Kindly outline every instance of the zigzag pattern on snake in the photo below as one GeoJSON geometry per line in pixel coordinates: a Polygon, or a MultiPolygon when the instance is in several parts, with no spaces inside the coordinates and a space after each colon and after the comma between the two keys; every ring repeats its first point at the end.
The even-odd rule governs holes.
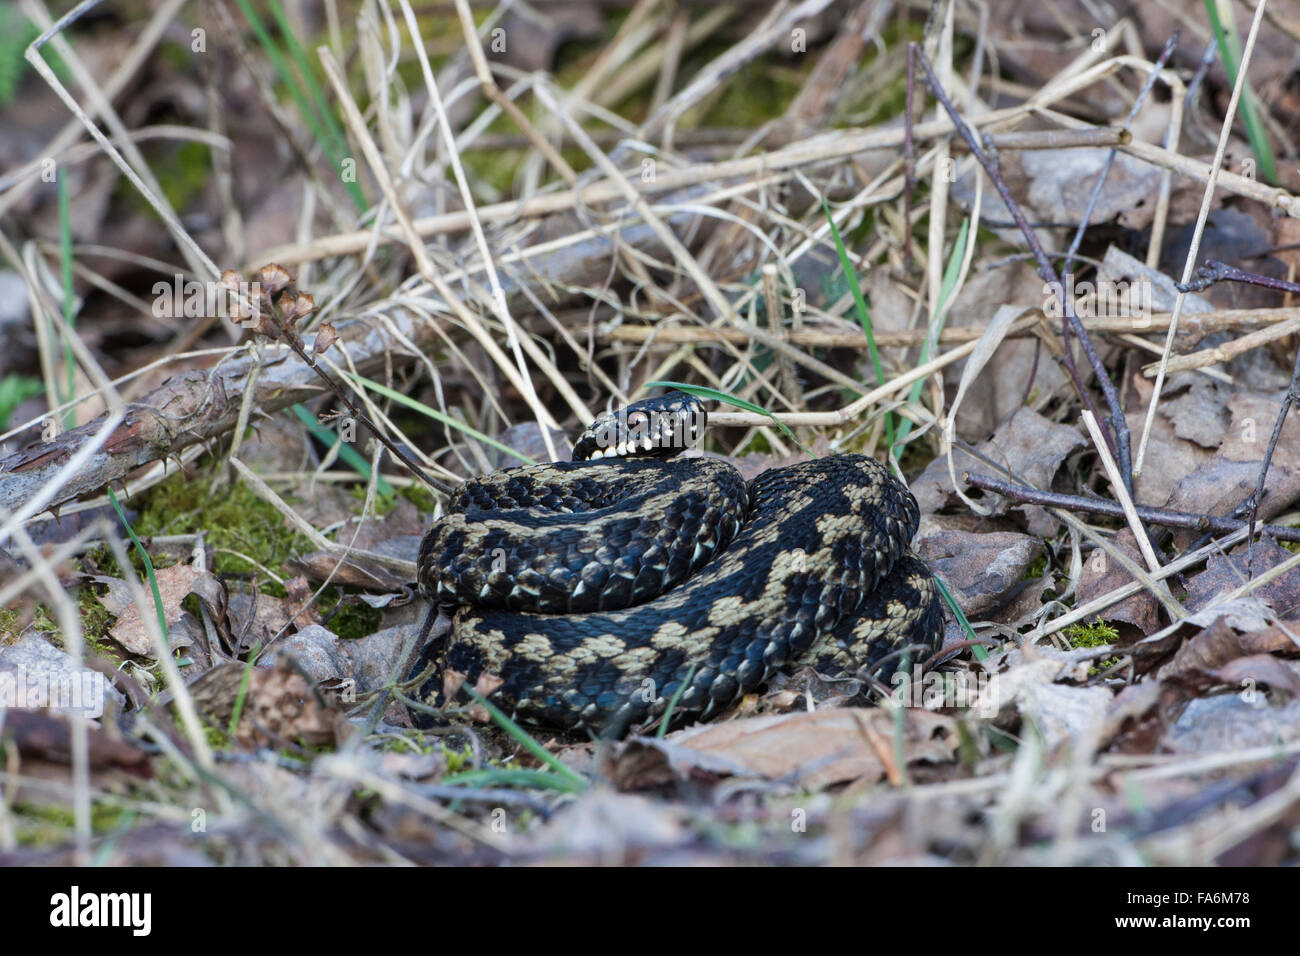
{"type": "Polygon", "coordinates": [[[418,580],[423,597],[453,611],[451,633],[425,648],[411,674],[435,668],[417,696],[441,708],[468,684],[524,723],[616,736],[662,715],[672,700],[674,723],[707,719],[784,668],[809,664],[825,675],[889,676],[907,648],[916,662],[937,645],[942,631],[942,609],[930,571],[907,547],[920,519],[915,499],[878,461],[858,454],[836,455],[766,471],[746,484],[731,466],[711,458],[664,459],[700,435],[706,416],[698,399],[676,392],[597,419],[574,446],[575,461],[509,469],[465,482],[422,543],[418,580]]]}

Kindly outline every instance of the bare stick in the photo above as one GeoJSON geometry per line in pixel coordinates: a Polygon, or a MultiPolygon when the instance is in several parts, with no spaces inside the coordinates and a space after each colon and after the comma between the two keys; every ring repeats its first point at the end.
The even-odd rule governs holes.
{"type": "Polygon", "coordinates": [[[1081,416],[1093,441],[1108,477],[1114,489],[1139,548],[1151,571],[1157,571],[1161,566],[1147,535],[1135,510],[1133,501],[1126,488],[1117,467],[1106,446],[1095,418],[1090,411],[1084,410],[1081,416]]]}
{"type": "MultiPolygon", "coordinates": [[[[964,482],[973,487],[1000,495],[1018,503],[1031,504],[1071,511],[1086,512],[1114,517],[1124,517],[1124,508],[1119,504],[1109,500],[1041,490],[984,474],[965,472],[962,477],[964,482]]],[[[1135,505],[1135,510],[1139,518],[1150,524],[1205,533],[1209,532],[1221,534],[1247,529],[1247,522],[1238,519],[1195,514],[1180,511],[1135,505]]],[[[1277,525],[1263,525],[1259,529],[1278,540],[1300,542],[1300,529],[1277,525]]]]}
{"type": "MultiPolygon", "coordinates": [[[[979,146],[969,127],[964,123],[941,85],[923,52],[918,48],[915,56],[925,72],[930,89],[946,110],[958,132],[985,170],[1035,255],[1038,275],[1056,290],[1063,314],[1077,336],[1105,397],[1110,413],[1109,420],[1115,435],[1115,450],[1125,487],[1131,491],[1132,475],[1129,432],[1117,391],[1085,328],[1080,323],[1073,304],[1035,233],[1015,201],[996,166],[979,146]]],[[[1071,349],[1066,348],[1064,353],[1067,369],[1086,407],[1096,415],[1095,405],[1091,396],[1074,369],[1071,349]]]]}
{"type": "MultiPolygon", "coordinates": [[[[1223,158],[1226,150],[1238,104],[1245,81],[1249,64],[1266,4],[1266,0],[1260,0],[1256,8],[1218,142],[1183,270],[1182,283],[1186,284],[1192,278],[1203,233],[1223,158]]],[[[1135,464],[1136,473],[1140,473],[1166,374],[1166,361],[1162,359],[1145,419],[1135,464]]],[[[1172,320],[1167,334],[1165,348],[1166,356],[1170,353],[1187,293],[1180,291],[1175,301],[1172,320]]]]}

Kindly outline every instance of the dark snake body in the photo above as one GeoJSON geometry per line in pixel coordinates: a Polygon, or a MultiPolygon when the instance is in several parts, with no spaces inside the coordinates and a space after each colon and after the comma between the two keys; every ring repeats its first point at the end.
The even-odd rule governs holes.
{"type": "Polygon", "coordinates": [[[920,519],[915,499],[882,465],[865,455],[838,455],[767,471],[746,484],[730,466],[713,459],[643,460],[625,459],[532,466],[495,473],[464,484],[452,500],[453,512],[434,525],[423,543],[419,563],[420,592],[445,607],[457,605],[448,644],[433,642],[417,662],[413,674],[437,665],[418,697],[439,707],[463,685],[477,688],[508,713],[527,723],[614,735],[662,714],[673,699],[673,722],[706,719],[783,668],[808,664],[824,674],[889,676],[907,647],[914,662],[936,646],[943,630],[941,605],[929,570],[907,547],[920,519]]]}

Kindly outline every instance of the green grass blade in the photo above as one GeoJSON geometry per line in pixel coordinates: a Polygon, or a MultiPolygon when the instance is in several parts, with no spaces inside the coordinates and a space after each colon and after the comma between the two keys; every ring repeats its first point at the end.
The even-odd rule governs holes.
{"type": "Polygon", "coordinates": [[[0,380],[0,430],[7,429],[12,415],[21,403],[27,399],[44,393],[44,386],[39,379],[26,376],[9,374],[0,380]]]}
{"type": "Polygon", "coordinates": [[[661,740],[666,735],[675,707],[690,684],[696,672],[697,665],[692,663],[684,680],[679,686],[669,701],[656,735],[661,740]]]}
{"type": "Polygon", "coordinates": [[[560,761],[514,721],[496,706],[472,688],[462,687],[463,691],[486,710],[496,724],[506,733],[537,759],[552,769],[556,774],[579,788],[585,789],[587,784],[584,779],[560,761]]]}
{"type": "MultiPolygon", "coordinates": [[[[369,461],[350,445],[342,442],[342,436],[332,429],[322,425],[310,411],[300,404],[296,404],[291,407],[295,414],[313,436],[332,447],[339,446],[339,457],[368,482],[372,473],[369,461]]],[[[376,487],[380,495],[389,496],[395,492],[395,488],[380,475],[377,480],[376,487]]]]}
{"type": "MultiPolygon", "coordinates": [[[[966,634],[968,639],[972,641],[979,640],[972,626],[957,602],[942,580],[935,574],[933,578],[942,596],[966,634]]],[[[987,658],[988,654],[987,650],[980,644],[975,644],[971,647],[977,660],[983,660],[987,658]]]]}
{"type": "MultiPolygon", "coordinates": [[[[961,265],[964,259],[969,236],[970,218],[965,218],[960,228],[956,242],[945,269],[940,291],[939,304],[934,311],[927,336],[922,346],[918,364],[923,364],[930,360],[938,339],[946,322],[948,301],[960,275],[961,265]]],[[[912,422],[906,419],[901,422],[896,446],[891,446],[891,453],[896,459],[901,452],[902,445],[912,428],[912,422]]],[[[919,380],[911,386],[908,395],[908,403],[918,402],[924,386],[924,380],[919,380]]]]}
{"type": "Polygon", "coordinates": [[[463,786],[469,788],[502,786],[509,787],[525,787],[554,790],[566,793],[578,793],[585,789],[585,784],[580,786],[552,772],[525,768],[512,769],[508,768],[486,768],[478,770],[467,771],[446,776],[440,782],[446,785],[463,786]]]}
{"type": "MultiPolygon", "coordinates": [[[[337,172],[347,151],[346,144],[331,138],[329,130],[312,109],[297,77],[284,55],[253,8],[251,0],[236,0],[259,42],[294,101],[301,115],[337,172]]],[[[357,182],[344,182],[345,186],[359,211],[364,211],[369,206],[357,182]]]]}
{"type": "Polygon", "coordinates": [[[510,447],[443,413],[382,384],[362,376],[345,373],[354,381],[374,392],[462,432],[466,435],[526,464],[537,464],[536,460],[510,447]]]}
{"type": "MultiPolygon", "coordinates": [[[[877,386],[884,384],[884,377],[868,309],[856,274],[824,195],[821,199],[822,208],[835,244],[840,263],[853,297],[857,318],[866,338],[869,353],[875,374],[877,386]]],[[[892,415],[886,414],[884,423],[887,447],[893,448],[895,441],[893,428],[892,415]]]]}
{"type": "MultiPolygon", "coordinates": [[[[1240,104],[1240,110],[1249,141],[1258,163],[1261,178],[1270,183],[1277,183],[1275,162],[1268,136],[1259,113],[1258,102],[1248,77],[1244,83],[1240,104]]],[[[1205,0],[1206,10],[1227,75],[1230,84],[1235,85],[1240,68],[1241,56],[1240,38],[1236,28],[1230,3],[1225,3],[1221,14],[1217,0],[1205,0]]]]}
{"type": "Polygon", "coordinates": [[[260,647],[260,641],[257,641],[252,649],[246,661],[232,711],[227,732],[229,737],[234,738],[244,708],[251,679],[251,676],[260,647]]]}
{"type": "MultiPolygon", "coordinates": [[[[270,0],[268,5],[284,37],[291,56],[298,68],[304,84],[324,123],[325,131],[331,146],[330,153],[336,161],[348,154],[347,140],[326,99],[320,83],[312,68],[305,51],[294,32],[279,0],[270,0]]],[[[358,183],[354,181],[344,181],[360,211],[364,211],[368,205],[358,183]]]]}
{"type": "Polygon", "coordinates": [[[678,390],[697,397],[732,405],[746,411],[768,417],[788,437],[802,450],[813,457],[818,457],[799,441],[792,430],[772,413],[762,407],[723,391],[704,386],[700,386],[665,380],[659,380],[646,383],[645,387],[662,387],[678,390]]]}
{"type": "MultiPolygon", "coordinates": [[[[110,501],[125,529],[130,539],[139,553],[146,570],[146,574],[151,589],[163,641],[167,645],[168,632],[165,621],[165,616],[163,604],[156,578],[155,570],[150,557],[126,517],[124,512],[119,503],[111,486],[106,489],[110,501]]],[[[122,569],[125,575],[128,569],[122,569]]]]}

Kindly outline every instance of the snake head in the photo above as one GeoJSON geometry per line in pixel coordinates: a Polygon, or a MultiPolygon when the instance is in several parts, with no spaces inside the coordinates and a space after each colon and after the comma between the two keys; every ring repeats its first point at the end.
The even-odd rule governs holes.
{"type": "Polygon", "coordinates": [[[574,461],[614,458],[664,458],[671,457],[695,443],[701,436],[707,423],[707,414],[702,400],[682,392],[674,391],[661,396],[643,400],[600,416],[580,434],[574,446],[572,456],[574,461]]]}

